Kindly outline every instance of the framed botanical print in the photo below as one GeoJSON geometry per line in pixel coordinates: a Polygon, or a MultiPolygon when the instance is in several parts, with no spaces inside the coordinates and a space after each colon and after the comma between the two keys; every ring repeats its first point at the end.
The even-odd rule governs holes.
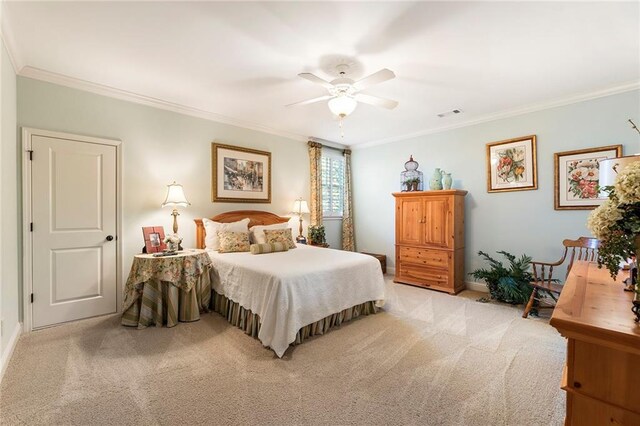
{"type": "Polygon", "coordinates": [[[271,153],[252,149],[227,145],[212,143],[212,202],[234,202],[271,203],[271,153]]]}
{"type": "Polygon", "coordinates": [[[537,189],[536,139],[535,135],[521,137],[487,144],[487,192],[500,192],[537,189]]]}
{"type": "Polygon", "coordinates": [[[599,160],[620,157],[622,153],[622,145],[611,145],[602,147],[554,153],[555,177],[554,205],[556,210],[583,210],[594,209],[607,199],[600,194],[598,185],[599,181],[599,160]]]}

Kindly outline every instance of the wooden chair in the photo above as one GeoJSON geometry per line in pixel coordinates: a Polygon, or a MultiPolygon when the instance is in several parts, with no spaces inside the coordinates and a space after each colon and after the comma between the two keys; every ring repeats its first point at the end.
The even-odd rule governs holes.
{"type": "MultiPolygon", "coordinates": [[[[568,258],[567,272],[566,270],[565,281],[575,261],[596,261],[598,256],[598,250],[600,243],[596,238],[582,237],[576,240],[565,239],[563,242],[565,248],[562,258],[556,262],[546,262],[532,261],[532,271],[534,279],[530,284],[533,288],[532,293],[523,313],[523,318],[527,318],[530,312],[533,308],[536,300],[540,302],[540,293],[548,294],[555,302],[563,289],[563,284],[553,277],[554,268],[562,265],[568,258]]],[[[539,302],[536,309],[545,309],[554,308],[556,305],[541,305],[539,302]]]]}

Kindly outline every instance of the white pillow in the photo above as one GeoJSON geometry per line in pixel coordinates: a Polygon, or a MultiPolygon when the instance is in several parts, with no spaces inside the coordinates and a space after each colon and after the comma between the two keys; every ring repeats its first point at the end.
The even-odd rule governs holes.
{"type": "Polygon", "coordinates": [[[257,244],[263,244],[267,243],[264,231],[266,229],[270,230],[285,229],[289,228],[289,225],[286,221],[285,223],[281,223],[269,225],[257,225],[250,228],[250,239],[252,243],[257,244]]]}
{"type": "Polygon", "coordinates": [[[202,218],[205,231],[205,249],[219,250],[219,241],[218,232],[224,231],[237,232],[248,232],[248,225],[251,219],[246,218],[236,222],[224,223],[215,222],[206,218],[202,218]]]}

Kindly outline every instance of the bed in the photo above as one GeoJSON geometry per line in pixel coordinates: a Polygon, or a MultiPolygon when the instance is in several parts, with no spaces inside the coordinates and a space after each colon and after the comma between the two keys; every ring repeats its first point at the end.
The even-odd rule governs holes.
{"type": "MultiPolygon", "coordinates": [[[[260,340],[264,346],[269,347],[281,358],[290,344],[297,344],[314,335],[322,334],[342,323],[363,315],[373,314],[383,305],[385,289],[380,263],[373,257],[363,254],[303,245],[298,245],[296,249],[283,252],[255,255],[246,252],[238,253],[220,253],[212,250],[208,251],[212,264],[213,309],[246,333],[260,340]]],[[[281,217],[265,211],[241,210],[221,214],[210,219],[216,222],[227,223],[249,218],[249,227],[289,222],[289,218],[281,217]]],[[[198,248],[205,248],[205,232],[202,219],[196,219],[196,242],[198,248]]]]}

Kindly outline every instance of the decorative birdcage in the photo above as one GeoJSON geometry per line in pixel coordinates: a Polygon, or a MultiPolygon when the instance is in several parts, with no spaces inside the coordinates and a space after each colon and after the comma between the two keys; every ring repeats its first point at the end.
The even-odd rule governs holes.
{"type": "Polygon", "coordinates": [[[400,180],[401,186],[401,191],[423,191],[423,173],[417,170],[419,166],[418,162],[414,161],[414,160],[411,154],[409,161],[406,162],[404,166],[406,171],[401,172],[400,180]]]}

